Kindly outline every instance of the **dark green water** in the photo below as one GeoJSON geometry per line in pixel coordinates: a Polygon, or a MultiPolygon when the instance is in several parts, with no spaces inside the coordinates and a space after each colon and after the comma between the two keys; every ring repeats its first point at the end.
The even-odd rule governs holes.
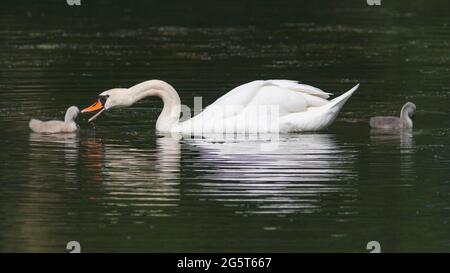
{"type": "Polygon", "coordinates": [[[450,251],[450,5],[444,1],[382,1],[382,7],[369,7],[365,1],[294,1],[282,4],[272,1],[174,2],[156,1],[128,4],[115,1],[82,1],[82,7],[69,7],[62,1],[6,1],[0,10],[0,251],[65,252],[67,241],[78,240],[84,252],[164,252],[187,251],[364,252],[368,241],[379,240],[383,252],[450,251]],[[263,153],[255,141],[216,143],[198,140],[177,140],[156,135],[154,125],[162,106],[158,99],[147,99],[128,109],[112,111],[98,119],[94,126],[87,123],[87,115],[78,119],[82,131],[75,135],[53,137],[31,134],[27,124],[30,118],[61,119],[69,105],[88,106],[103,89],[126,87],[153,78],[166,80],[177,89],[184,104],[193,106],[193,96],[202,96],[206,105],[234,87],[255,79],[285,78],[297,80],[339,95],[359,81],[361,87],[348,102],[332,127],[320,133],[281,136],[279,150],[263,153]],[[418,107],[414,132],[379,134],[368,129],[368,118],[374,115],[395,115],[408,99],[418,107]]]}

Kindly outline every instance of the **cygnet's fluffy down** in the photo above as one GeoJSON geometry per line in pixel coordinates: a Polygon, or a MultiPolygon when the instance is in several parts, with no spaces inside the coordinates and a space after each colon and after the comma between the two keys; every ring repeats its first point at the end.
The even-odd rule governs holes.
{"type": "Polygon", "coordinates": [[[75,121],[80,111],[76,106],[72,106],[66,111],[65,120],[63,121],[55,120],[47,121],[43,121],[35,119],[30,119],[29,126],[32,131],[36,133],[46,134],[65,133],[71,133],[77,131],[79,127],[78,126],[75,121]]]}
{"type": "Polygon", "coordinates": [[[400,129],[405,128],[409,129],[413,128],[413,121],[416,110],[416,105],[411,102],[407,102],[402,108],[400,113],[400,117],[388,116],[382,116],[372,117],[370,120],[370,127],[380,129],[400,129]]]}

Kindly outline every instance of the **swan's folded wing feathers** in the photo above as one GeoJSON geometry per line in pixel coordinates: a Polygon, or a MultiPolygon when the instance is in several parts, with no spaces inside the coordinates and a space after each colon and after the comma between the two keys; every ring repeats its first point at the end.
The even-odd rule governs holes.
{"type": "MultiPolygon", "coordinates": [[[[219,98],[212,104],[204,109],[204,111],[196,118],[205,118],[214,119],[218,116],[217,113],[220,113],[221,119],[236,116],[255,99],[264,86],[273,86],[282,89],[305,94],[310,95],[310,104],[317,106],[321,106],[323,102],[316,102],[312,103],[314,97],[322,99],[327,99],[330,95],[330,94],[312,86],[300,84],[296,81],[286,80],[257,80],[239,86],[233,89],[219,98]]],[[[278,96],[276,90],[274,90],[273,96],[278,96]]],[[[271,104],[270,100],[265,103],[259,103],[262,104],[271,104]]]]}
{"type": "Polygon", "coordinates": [[[325,92],[322,90],[318,88],[309,85],[301,84],[296,81],[288,80],[267,80],[266,82],[265,80],[265,85],[270,85],[277,86],[282,88],[286,88],[291,90],[308,94],[320,97],[324,99],[327,99],[333,94],[325,92]]]}
{"type": "MultiPolygon", "coordinates": [[[[217,99],[212,105],[218,106],[221,105],[240,105],[245,106],[253,99],[260,87],[264,85],[265,81],[261,80],[256,80],[258,81],[253,81],[239,86],[233,89],[227,93],[217,99]]],[[[206,110],[209,106],[204,109],[206,110]]]]}
{"type": "Polygon", "coordinates": [[[213,103],[215,106],[222,105],[236,105],[238,104],[244,106],[248,104],[255,96],[262,86],[276,86],[281,88],[285,88],[293,91],[300,92],[316,96],[325,99],[329,98],[333,94],[325,92],[318,88],[308,85],[300,84],[296,81],[288,80],[257,80],[239,86],[233,89],[219,98],[213,103]]]}

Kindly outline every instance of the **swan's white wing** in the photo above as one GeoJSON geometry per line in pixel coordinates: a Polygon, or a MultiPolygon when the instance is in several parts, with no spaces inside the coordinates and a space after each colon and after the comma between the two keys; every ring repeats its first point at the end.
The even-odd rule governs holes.
{"type": "Polygon", "coordinates": [[[310,107],[314,107],[321,106],[329,102],[325,99],[330,96],[330,94],[312,86],[300,84],[296,81],[284,80],[258,80],[236,87],[218,99],[212,104],[204,109],[204,111],[186,122],[181,126],[189,126],[193,125],[197,126],[206,127],[229,122],[230,124],[241,121],[242,117],[246,113],[254,111],[254,107],[262,106],[277,105],[281,116],[289,113],[306,111],[310,107]]]}
{"type": "Polygon", "coordinates": [[[301,84],[296,81],[288,80],[267,80],[266,82],[265,80],[265,85],[270,85],[288,89],[294,91],[316,96],[325,99],[327,99],[333,94],[325,92],[318,88],[309,85],[301,84]]]}
{"type": "MultiPolygon", "coordinates": [[[[265,85],[265,81],[261,80],[256,80],[258,81],[253,81],[239,86],[233,89],[217,99],[214,103],[209,106],[216,106],[237,105],[246,106],[256,95],[261,87],[265,85]]],[[[205,110],[206,111],[207,107],[205,110]]]]}
{"type": "MultiPolygon", "coordinates": [[[[236,106],[238,105],[244,107],[248,105],[257,95],[261,88],[265,86],[272,86],[293,91],[311,95],[319,97],[324,99],[328,99],[331,94],[323,91],[318,88],[308,85],[300,84],[296,81],[288,80],[258,80],[238,86],[216,100],[211,106],[223,106],[232,105],[236,106]]],[[[278,94],[274,93],[273,95],[275,96],[278,94]]]]}

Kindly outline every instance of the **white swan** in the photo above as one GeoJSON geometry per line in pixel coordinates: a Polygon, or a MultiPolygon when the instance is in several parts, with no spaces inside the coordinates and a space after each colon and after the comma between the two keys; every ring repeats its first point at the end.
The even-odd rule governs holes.
{"type": "Polygon", "coordinates": [[[88,121],[93,120],[105,110],[122,107],[128,107],[147,96],[159,96],[163,101],[164,107],[156,123],[156,130],[162,132],[201,133],[235,133],[286,132],[315,131],[323,129],[331,125],[336,118],[340,110],[359,85],[357,85],[342,95],[330,101],[326,99],[331,95],[315,87],[288,80],[264,80],[254,81],[237,87],[221,97],[197,115],[185,121],[180,122],[181,103],[178,94],[170,84],[159,80],[149,80],[128,88],[117,88],[108,90],[100,94],[97,102],[81,111],[83,113],[101,110],[88,121]]]}

